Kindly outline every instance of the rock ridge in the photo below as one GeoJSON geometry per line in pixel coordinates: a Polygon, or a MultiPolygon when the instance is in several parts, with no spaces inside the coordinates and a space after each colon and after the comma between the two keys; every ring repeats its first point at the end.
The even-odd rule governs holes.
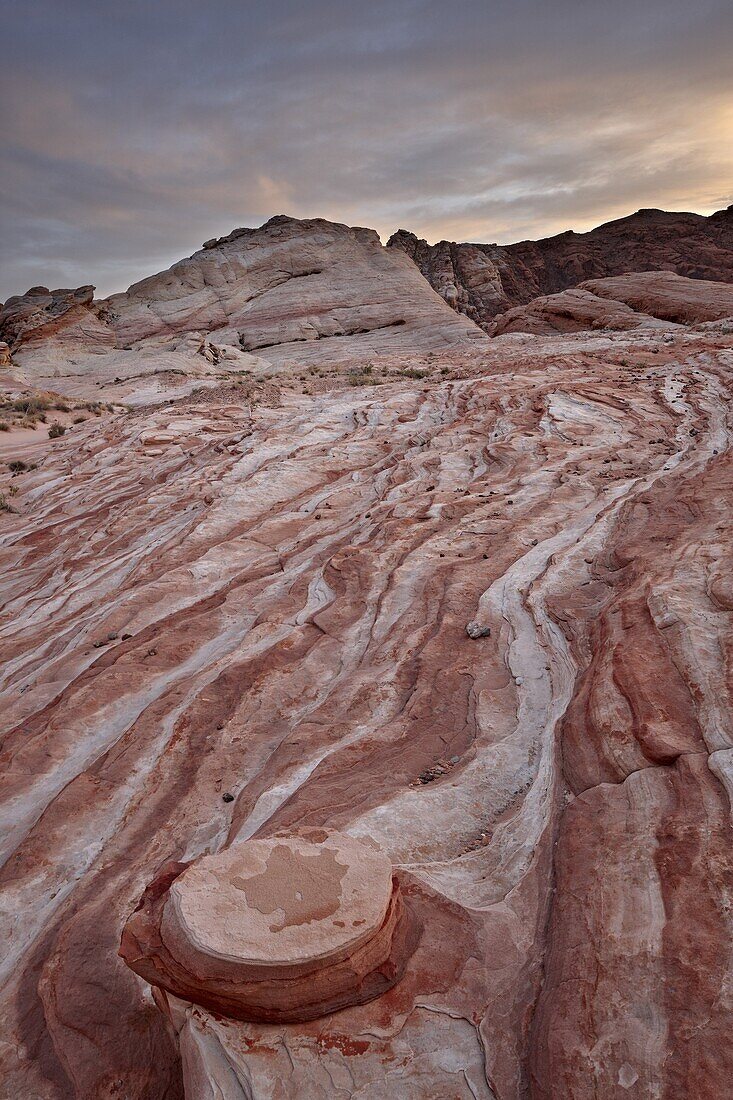
{"type": "Polygon", "coordinates": [[[709,216],[646,209],[602,225],[584,234],[570,230],[552,237],[508,245],[441,242],[431,245],[407,230],[399,230],[388,240],[387,247],[405,252],[448,303],[484,327],[498,315],[534,299],[563,291],[592,279],[605,278],[638,271],[670,271],[687,278],[733,283],[733,204],[709,216]]]}

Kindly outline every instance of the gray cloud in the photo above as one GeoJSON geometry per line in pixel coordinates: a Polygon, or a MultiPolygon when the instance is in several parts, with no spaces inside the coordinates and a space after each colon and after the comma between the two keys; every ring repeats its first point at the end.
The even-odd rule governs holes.
{"type": "Polygon", "coordinates": [[[700,0],[693,11],[687,0],[609,0],[604,6],[565,0],[464,0],[452,5],[425,0],[359,3],[342,0],[189,3],[185,0],[113,3],[39,0],[32,5],[4,0],[1,298],[39,282],[58,286],[94,281],[102,294],[117,290],[199,246],[203,239],[281,212],[373,225],[384,236],[401,225],[432,239],[510,240],[592,225],[644,205],[710,211],[733,200],[733,9],[727,0],[700,0]]]}

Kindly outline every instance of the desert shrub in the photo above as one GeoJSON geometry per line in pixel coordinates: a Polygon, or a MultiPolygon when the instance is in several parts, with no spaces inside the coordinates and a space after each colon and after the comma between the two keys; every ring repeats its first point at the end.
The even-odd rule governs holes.
{"type": "Polygon", "coordinates": [[[20,460],[14,460],[10,462],[9,461],[8,466],[9,470],[13,473],[20,473],[26,471],[29,467],[24,461],[20,460]]]}
{"type": "Polygon", "coordinates": [[[83,416],[79,416],[74,418],[73,422],[75,425],[85,423],[87,418],[83,416]]]}
{"type": "Polygon", "coordinates": [[[0,421],[0,431],[4,432],[8,432],[10,430],[10,426],[8,423],[4,421],[0,421]]]}
{"type": "Polygon", "coordinates": [[[31,416],[40,412],[46,410],[50,407],[50,403],[46,398],[40,397],[28,397],[14,400],[11,405],[14,411],[26,414],[31,416]]]}
{"type": "Polygon", "coordinates": [[[49,439],[53,439],[58,438],[64,435],[66,430],[65,426],[64,426],[59,423],[53,423],[48,432],[49,439]]]}

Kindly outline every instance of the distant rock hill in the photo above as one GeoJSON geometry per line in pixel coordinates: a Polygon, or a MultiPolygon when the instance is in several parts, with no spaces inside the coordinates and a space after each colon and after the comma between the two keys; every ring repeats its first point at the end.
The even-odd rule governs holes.
{"type": "Polygon", "coordinates": [[[374,230],[337,224],[320,219],[301,220],[278,215],[258,229],[240,228],[221,238],[209,240],[196,253],[106,299],[94,300],[92,286],[54,290],[39,286],[9,299],[0,310],[0,339],[8,343],[14,364],[28,382],[73,392],[93,378],[100,384],[122,386],[116,395],[128,402],[153,400],[160,372],[174,372],[195,384],[213,372],[318,366],[331,370],[367,366],[376,356],[383,363],[407,356],[412,360],[450,349],[458,352],[487,339],[485,333],[465,316],[451,309],[432,289],[406,254],[383,246],[374,230]]]}
{"type": "Polygon", "coordinates": [[[374,230],[350,227],[321,219],[303,220],[277,215],[259,229],[237,229],[225,237],[209,240],[198,253],[106,300],[107,319],[123,344],[195,330],[215,334],[218,342],[273,359],[341,359],[348,343],[350,356],[361,347],[372,352],[417,348],[423,350],[481,337],[474,326],[446,311],[399,252],[385,250],[374,230]]]}
{"type": "Polygon", "coordinates": [[[689,278],[733,283],[733,205],[707,217],[691,213],[678,213],[647,209],[602,225],[588,233],[567,232],[537,241],[525,241],[506,246],[441,241],[432,246],[403,229],[391,236],[387,248],[406,252],[438,293],[454,308],[484,327],[500,314],[541,296],[555,294],[589,280],[642,271],[667,271],[689,278]]]}
{"type": "Polygon", "coordinates": [[[507,246],[442,242],[432,246],[401,229],[384,247],[375,231],[326,221],[275,216],[258,228],[240,228],[204,243],[198,252],[104,300],[94,299],[94,286],[54,290],[39,285],[0,306],[0,338],[7,346],[3,354],[27,382],[75,393],[90,380],[122,387],[115,397],[128,402],[152,400],[160,372],[176,373],[188,388],[216,372],[279,371],[295,368],[357,369],[377,358],[385,365],[409,357],[412,367],[439,354],[477,349],[488,337],[513,333],[553,334],[595,329],[615,330],[675,324],[717,323],[733,313],[726,285],[733,283],[733,206],[708,217],[646,210],[580,235],[570,231],[550,239],[507,246]],[[649,272],[639,284],[599,287],[598,280],[649,272]]]}

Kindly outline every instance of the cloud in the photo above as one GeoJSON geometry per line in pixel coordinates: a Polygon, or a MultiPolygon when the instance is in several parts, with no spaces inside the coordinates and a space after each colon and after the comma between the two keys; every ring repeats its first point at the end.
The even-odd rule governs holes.
{"type": "Polygon", "coordinates": [[[402,225],[425,237],[506,242],[572,227],[580,230],[646,205],[709,212],[733,200],[733,9],[727,0],[700,0],[693,11],[687,0],[609,0],[604,6],[567,0],[465,0],[453,5],[424,0],[360,3],[344,0],[190,3],[186,0],[129,1],[115,6],[77,0],[37,0],[32,6],[6,0],[4,26],[1,298],[35,283],[70,285],[91,281],[108,294],[196,249],[204,239],[284,212],[374,226],[384,236],[402,225]]]}

